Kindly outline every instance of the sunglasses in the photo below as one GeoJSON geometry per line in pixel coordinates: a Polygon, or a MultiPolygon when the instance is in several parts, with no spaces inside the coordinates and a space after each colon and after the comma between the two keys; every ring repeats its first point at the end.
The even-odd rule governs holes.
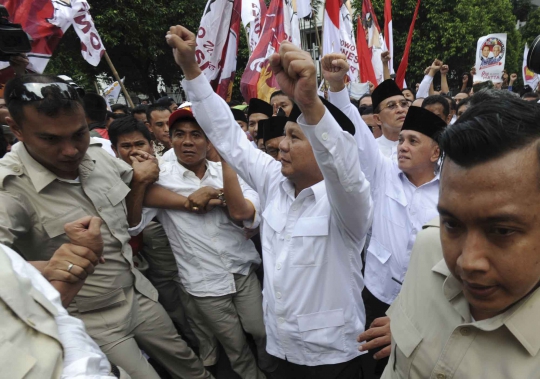
{"type": "Polygon", "coordinates": [[[69,85],[69,84],[57,82],[58,83],[24,83],[20,88],[16,88],[9,94],[9,100],[19,100],[27,102],[40,101],[45,99],[51,95],[60,97],[64,99],[76,101],[80,99],[76,89],[69,85]]]}

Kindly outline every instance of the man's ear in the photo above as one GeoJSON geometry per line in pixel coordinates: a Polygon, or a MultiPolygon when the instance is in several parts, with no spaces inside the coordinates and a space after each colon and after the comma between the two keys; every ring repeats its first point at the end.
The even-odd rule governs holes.
{"type": "Polygon", "coordinates": [[[144,123],[150,132],[153,133],[153,129],[152,131],[151,126],[149,122],[148,121],[144,122],[144,123]]]}
{"type": "Polygon", "coordinates": [[[439,160],[441,151],[440,152],[440,148],[438,144],[434,144],[434,149],[432,149],[432,153],[430,158],[430,162],[435,163],[439,160]]]}
{"type": "Polygon", "coordinates": [[[121,158],[120,157],[117,150],[115,146],[111,144],[111,147],[115,154],[117,158],[121,158]]]}
{"type": "Polygon", "coordinates": [[[5,117],[5,120],[12,132],[19,141],[24,141],[24,136],[23,138],[21,127],[10,117],[5,117]]]}
{"type": "Polygon", "coordinates": [[[379,117],[379,114],[373,114],[373,118],[379,127],[382,127],[382,123],[379,117]]]}

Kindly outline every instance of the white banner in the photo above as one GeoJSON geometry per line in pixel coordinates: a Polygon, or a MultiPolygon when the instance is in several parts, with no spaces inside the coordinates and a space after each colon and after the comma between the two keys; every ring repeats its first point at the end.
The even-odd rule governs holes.
{"type": "Polygon", "coordinates": [[[527,63],[527,58],[529,50],[528,46],[526,43],[524,50],[522,69],[523,81],[524,85],[529,85],[532,89],[534,91],[538,85],[539,81],[539,75],[533,72],[528,68],[527,63]]]}
{"type": "MultiPolygon", "coordinates": [[[[108,86],[103,92],[103,96],[109,106],[116,103],[118,99],[119,95],[121,91],[121,87],[118,81],[115,81],[115,82],[108,86]]],[[[125,81],[123,77],[122,82],[125,81]]]]}
{"type": "Polygon", "coordinates": [[[248,36],[248,45],[250,53],[252,53],[260,39],[261,35],[267,8],[263,0],[243,0],[242,3],[241,19],[248,36]]]}
{"type": "Polygon", "coordinates": [[[197,62],[202,71],[209,81],[216,79],[220,71],[220,62],[225,44],[229,35],[230,21],[233,8],[233,2],[229,1],[221,1],[209,0],[205,8],[197,34],[196,43],[197,44],[195,53],[197,62]]]}
{"type": "Polygon", "coordinates": [[[503,81],[502,78],[505,64],[507,33],[496,33],[481,37],[478,41],[476,55],[476,74],[474,77],[474,81],[486,81],[490,80],[495,83],[499,83],[503,81]]]}
{"type": "Polygon", "coordinates": [[[292,0],[283,0],[284,21],[285,25],[285,33],[291,37],[292,43],[301,48],[301,43],[299,23],[298,15],[294,11],[293,7],[292,0]]]}
{"type": "Polygon", "coordinates": [[[298,18],[304,18],[310,16],[312,11],[311,6],[311,1],[309,0],[296,0],[296,7],[298,18]]]}
{"type": "Polygon", "coordinates": [[[72,0],[71,4],[73,12],[73,26],[77,34],[81,41],[81,52],[85,60],[92,65],[96,67],[99,63],[101,58],[105,51],[102,41],[96,29],[92,18],[89,12],[90,6],[86,0],[72,0]]]}

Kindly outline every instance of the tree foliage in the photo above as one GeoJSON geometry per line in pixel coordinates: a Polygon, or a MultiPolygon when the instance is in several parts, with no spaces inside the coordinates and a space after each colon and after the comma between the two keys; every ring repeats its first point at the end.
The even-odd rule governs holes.
{"type": "MultiPolygon", "coordinates": [[[[162,76],[166,84],[178,83],[181,73],[175,64],[170,50],[165,41],[165,34],[171,25],[181,24],[193,31],[197,30],[206,2],[198,0],[155,0],[151,1],[135,0],[90,0],[92,17],[109,55],[120,76],[126,78],[125,83],[128,90],[147,94],[151,97],[157,97],[157,84],[158,76],[162,76]]],[[[87,89],[92,88],[95,75],[103,73],[112,74],[104,58],[96,68],[84,61],[80,53],[80,42],[71,27],[62,39],[45,72],[70,75],[84,85],[87,89]]]]}
{"type": "MultiPolygon", "coordinates": [[[[483,0],[424,0],[421,4],[412,42],[406,79],[410,86],[421,80],[425,68],[430,65],[435,58],[443,60],[445,64],[449,65],[451,71],[449,78],[451,88],[458,88],[462,72],[469,72],[475,61],[475,52],[478,38],[489,33],[508,33],[507,47],[506,68],[508,72],[518,72],[518,61],[520,67],[522,50],[520,33],[516,29],[516,21],[511,2],[507,0],[493,0],[487,3],[483,0]]],[[[394,63],[396,72],[400,63],[413,13],[417,2],[416,0],[392,0],[394,47],[394,63]]],[[[384,0],[372,0],[381,28],[383,27],[384,0]]],[[[354,0],[355,9],[361,9],[362,0],[354,0]]]]}
{"type": "Polygon", "coordinates": [[[526,42],[531,47],[532,43],[536,36],[540,35],[540,8],[537,8],[536,10],[529,14],[528,20],[526,24],[520,29],[522,36],[523,42],[523,46],[526,42]]]}

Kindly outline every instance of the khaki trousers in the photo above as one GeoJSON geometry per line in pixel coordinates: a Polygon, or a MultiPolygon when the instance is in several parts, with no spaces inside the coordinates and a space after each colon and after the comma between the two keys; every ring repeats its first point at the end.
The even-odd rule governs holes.
{"type": "Polygon", "coordinates": [[[219,341],[223,347],[231,363],[232,369],[243,379],[261,379],[266,377],[258,368],[254,357],[247,343],[244,332],[251,334],[256,342],[260,366],[264,369],[272,367],[274,360],[266,351],[266,333],[263,320],[262,301],[262,294],[260,284],[253,270],[246,276],[235,274],[236,293],[224,296],[214,297],[197,297],[190,295],[191,299],[207,327],[219,341]]]}
{"type": "Polygon", "coordinates": [[[135,296],[139,306],[140,318],[144,320],[130,334],[126,339],[101,346],[102,351],[106,354],[109,360],[116,365],[123,368],[133,379],[161,379],[142,354],[140,349],[144,350],[147,354],[161,365],[176,379],[195,379],[212,378],[211,374],[206,371],[202,363],[179,335],[164,308],[159,304],[136,292],[135,296]]]}

